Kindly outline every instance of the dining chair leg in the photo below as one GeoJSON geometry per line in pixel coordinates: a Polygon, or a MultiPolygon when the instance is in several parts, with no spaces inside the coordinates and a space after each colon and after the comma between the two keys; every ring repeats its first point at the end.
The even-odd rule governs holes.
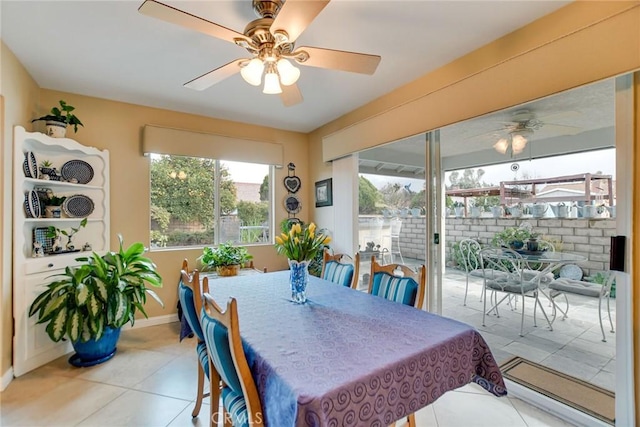
{"type": "MultiPolygon", "coordinates": [[[[600,325],[603,338],[602,341],[606,343],[606,337],[603,324],[602,317],[601,309],[602,303],[602,298],[603,297],[599,298],[599,309],[598,309],[600,325]]],[[[607,295],[607,306],[608,316],[611,328],[611,333],[615,333],[611,315],[610,308],[610,297],[611,296],[607,295]]]]}
{"type": "Polygon", "coordinates": [[[607,298],[607,307],[608,315],[610,323],[611,328],[610,332],[613,333],[615,332],[614,327],[612,320],[610,308],[610,295],[608,295],[607,298]]]}
{"type": "MultiPolygon", "coordinates": [[[[549,319],[539,299],[538,294],[536,291],[535,298],[536,304],[538,304],[543,315],[549,326],[550,331],[553,331],[552,323],[549,319]]],[[[535,317],[534,319],[534,325],[535,323],[535,317]]]]}
{"type": "Polygon", "coordinates": [[[407,421],[408,419],[408,427],[416,427],[415,417],[415,413],[413,413],[409,415],[407,421]]]}
{"type": "Polygon", "coordinates": [[[468,293],[469,279],[468,274],[467,273],[466,280],[465,294],[464,297],[463,306],[466,306],[467,294],[468,293]]]}
{"type": "MultiPolygon", "coordinates": [[[[524,306],[524,297],[523,295],[522,301],[522,305],[521,322],[521,326],[520,335],[521,337],[525,335],[523,335],[524,319],[524,311],[525,313],[524,306]]],[[[535,315],[534,317],[534,327],[535,325],[535,315]]]]}
{"type": "Polygon", "coordinates": [[[197,360],[198,366],[198,374],[197,391],[197,395],[194,408],[192,412],[192,417],[197,417],[200,411],[202,403],[204,396],[204,390],[205,374],[202,365],[199,360],[197,360]]]}

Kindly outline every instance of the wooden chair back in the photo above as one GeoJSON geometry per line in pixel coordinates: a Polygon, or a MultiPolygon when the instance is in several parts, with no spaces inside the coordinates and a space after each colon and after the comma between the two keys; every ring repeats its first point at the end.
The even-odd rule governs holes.
{"type": "MultiPolygon", "coordinates": [[[[240,334],[237,306],[236,298],[230,298],[224,311],[209,293],[205,292],[203,296],[204,311],[201,320],[209,353],[209,369],[211,373],[213,384],[214,376],[218,376],[222,380],[223,388],[228,387],[236,393],[242,393],[245,401],[247,419],[242,419],[245,415],[233,413],[233,408],[225,408],[232,420],[236,417],[240,417],[239,421],[252,426],[263,426],[262,408],[256,386],[246,359],[240,334]]],[[[210,395],[211,399],[212,420],[219,419],[216,414],[221,391],[213,387],[210,395]]],[[[208,289],[208,280],[205,276],[202,287],[208,289]]]]}
{"type": "MultiPolygon", "coordinates": [[[[413,305],[414,307],[422,310],[426,291],[426,268],[424,265],[420,265],[417,272],[405,265],[401,264],[392,264],[382,265],[377,262],[375,256],[372,256],[371,263],[371,269],[368,292],[371,294],[377,294],[374,288],[377,275],[385,274],[390,276],[394,279],[400,279],[411,278],[417,285],[415,298],[413,305]]],[[[380,296],[387,297],[384,295],[378,295],[380,296]]]]}
{"type": "MultiPolygon", "coordinates": [[[[358,252],[352,257],[347,254],[331,254],[326,248],[323,253],[323,262],[320,277],[336,282],[335,277],[326,277],[327,269],[327,263],[331,262],[335,262],[342,265],[353,265],[353,274],[350,282],[348,286],[353,289],[357,288],[359,277],[360,255],[358,252]]],[[[340,284],[347,286],[347,284],[341,283],[340,284]]]]}

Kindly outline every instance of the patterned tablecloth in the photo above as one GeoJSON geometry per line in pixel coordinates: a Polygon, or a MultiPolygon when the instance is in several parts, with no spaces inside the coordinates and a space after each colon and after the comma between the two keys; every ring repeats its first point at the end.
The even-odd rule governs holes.
{"type": "Polygon", "coordinates": [[[230,296],[237,298],[241,333],[249,362],[260,396],[267,425],[276,427],[299,426],[385,426],[433,402],[444,393],[474,381],[497,396],[506,395],[506,388],[497,364],[489,348],[477,330],[466,324],[311,277],[307,291],[308,301],[303,306],[291,302],[287,271],[210,281],[210,292],[222,306],[230,296]]]}

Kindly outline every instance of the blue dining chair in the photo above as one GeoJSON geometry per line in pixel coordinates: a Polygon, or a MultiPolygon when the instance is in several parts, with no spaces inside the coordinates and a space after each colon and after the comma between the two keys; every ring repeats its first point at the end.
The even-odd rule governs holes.
{"type": "MultiPolygon", "coordinates": [[[[426,290],[426,266],[420,265],[417,272],[402,264],[392,264],[382,265],[377,262],[374,255],[371,260],[371,269],[368,293],[385,298],[392,301],[422,309],[424,299],[426,290]]],[[[416,427],[415,414],[411,413],[407,418],[407,425],[410,427],[416,427]]]]}
{"type": "Polygon", "coordinates": [[[178,294],[183,314],[191,330],[197,338],[196,351],[198,358],[197,371],[198,371],[197,394],[194,408],[192,412],[192,417],[197,417],[201,408],[203,399],[210,394],[204,392],[205,378],[209,379],[209,363],[207,350],[202,329],[200,323],[198,314],[202,307],[202,301],[199,277],[199,272],[195,269],[190,275],[188,272],[188,264],[186,258],[182,265],[180,282],[178,286],[178,294]],[[195,288],[198,292],[193,292],[195,288]]]}
{"type": "MultiPolygon", "coordinates": [[[[203,307],[200,318],[202,327],[209,352],[209,367],[211,384],[216,384],[221,380],[222,388],[211,386],[211,412],[210,417],[212,427],[220,417],[217,411],[219,399],[221,393],[225,417],[225,427],[230,420],[233,426],[245,426],[258,427],[263,426],[262,408],[255,383],[248,365],[242,344],[239,326],[236,298],[230,298],[224,311],[218,305],[210,294],[205,292],[203,296],[203,307]]],[[[203,289],[208,290],[208,280],[205,276],[203,283],[203,289]]]]}
{"type": "Polygon", "coordinates": [[[346,254],[330,254],[329,251],[325,249],[323,253],[323,264],[320,278],[339,284],[346,287],[351,287],[352,289],[356,289],[358,284],[359,274],[360,256],[357,252],[353,258],[346,254]]]}
{"type": "Polygon", "coordinates": [[[417,272],[407,266],[400,264],[394,264],[380,265],[373,256],[371,262],[371,272],[369,284],[368,293],[385,298],[389,300],[422,309],[426,290],[426,269],[424,265],[420,265],[417,272]]]}

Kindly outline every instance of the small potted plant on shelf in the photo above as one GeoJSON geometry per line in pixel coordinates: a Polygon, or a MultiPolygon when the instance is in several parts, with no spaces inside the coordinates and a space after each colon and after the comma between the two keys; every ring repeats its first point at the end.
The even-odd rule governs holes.
{"type": "Polygon", "coordinates": [[[57,138],[65,137],[67,125],[72,125],[74,129],[74,132],[77,132],[78,125],[83,126],[82,122],[71,112],[75,110],[75,107],[67,104],[64,100],[59,100],[60,107],[53,107],[50,111],[50,113],[37,119],[32,120],[32,122],[39,121],[45,121],[47,135],[57,138]]]}
{"type": "Polygon", "coordinates": [[[43,160],[40,165],[40,171],[42,175],[48,175],[51,173],[52,169],[52,165],[51,161],[47,160],[43,160]]]}
{"type": "Polygon", "coordinates": [[[67,252],[71,252],[75,251],[75,247],[72,243],[72,239],[75,234],[82,228],[86,226],[87,222],[87,218],[84,218],[80,223],[78,227],[71,227],[70,231],[64,230],[58,228],[53,226],[49,226],[48,230],[47,237],[55,240],[53,241],[58,241],[58,243],[53,245],[54,248],[61,248],[57,252],[62,251],[62,247],[59,241],[61,235],[67,236],[67,242],[65,246],[67,252]]]}
{"type": "Polygon", "coordinates": [[[220,276],[232,276],[237,275],[240,268],[254,257],[249,253],[245,247],[239,246],[235,246],[230,242],[220,244],[217,248],[205,247],[202,254],[198,259],[202,267],[203,271],[206,271],[215,269],[220,276]]]}
{"type": "Polygon", "coordinates": [[[42,201],[44,202],[45,210],[45,218],[60,218],[62,209],[60,208],[66,199],[66,196],[59,197],[54,195],[51,193],[47,193],[46,197],[42,201]]]}
{"type": "Polygon", "coordinates": [[[107,361],[115,354],[121,327],[127,323],[134,324],[136,311],[140,311],[147,318],[144,306],[148,294],[164,307],[160,298],[147,285],[162,287],[162,277],[158,274],[156,265],[149,259],[143,256],[145,249],[142,243],[135,243],[123,250],[123,237],[118,235],[120,246],[118,252],[108,252],[101,256],[95,252],[89,257],[76,258],[80,265],[66,268],[64,273],[56,275],[58,279],[47,285],[45,290],[38,295],[30,307],[29,316],[37,316],[37,323],[47,323],[46,332],[53,341],[57,342],[65,338],[70,339],[76,352],[68,361],[75,366],[90,366],[107,361]]]}

